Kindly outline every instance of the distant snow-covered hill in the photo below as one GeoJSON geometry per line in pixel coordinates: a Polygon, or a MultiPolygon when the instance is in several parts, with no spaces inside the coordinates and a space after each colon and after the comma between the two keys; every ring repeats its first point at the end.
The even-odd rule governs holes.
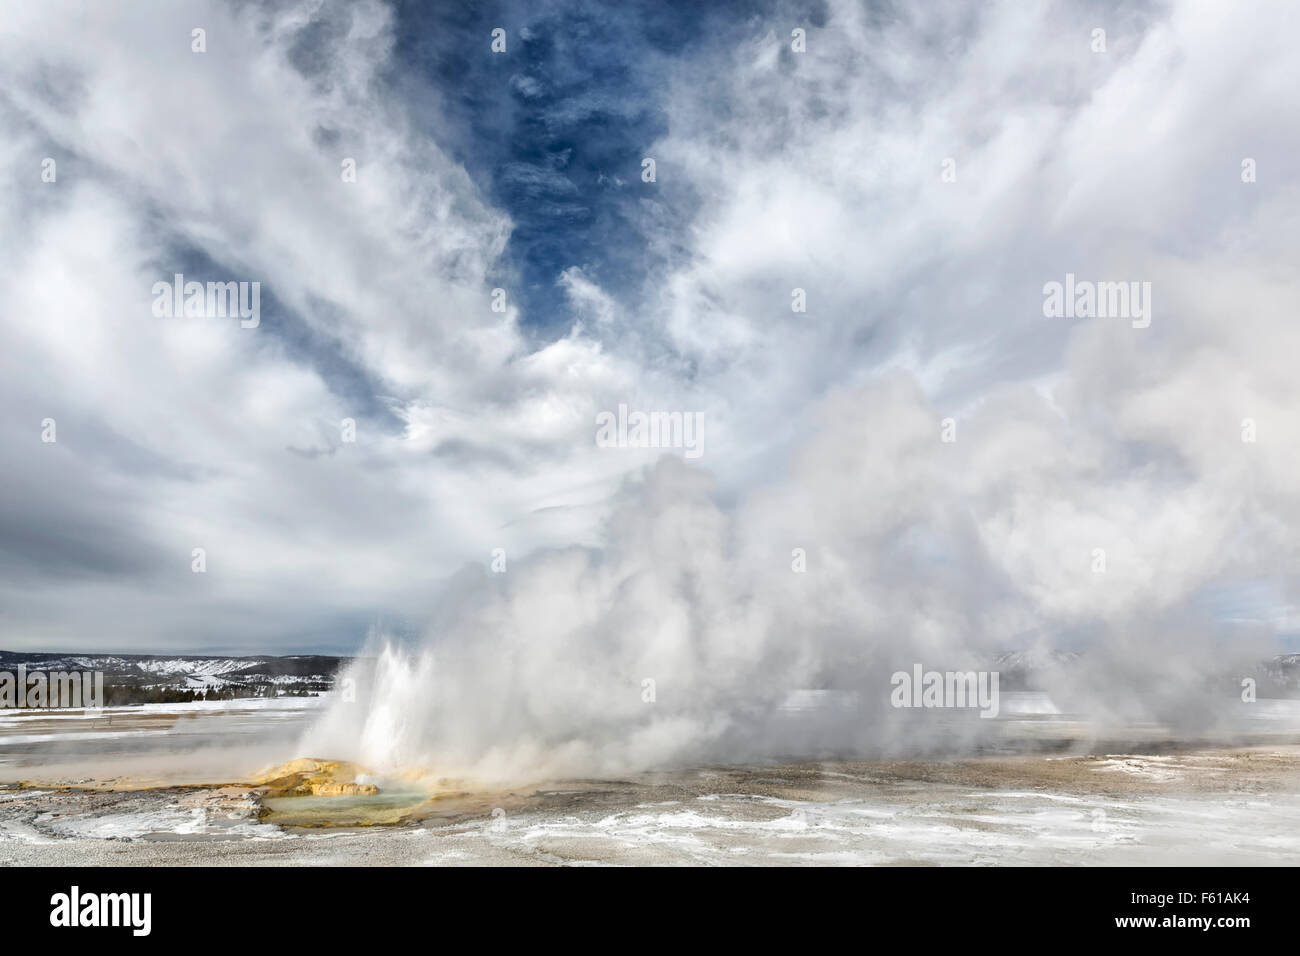
{"type": "Polygon", "coordinates": [[[329,688],[337,671],[350,659],[328,655],[252,656],[235,657],[188,655],[83,654],[0,651],[0,671],[15,672],[21,664],[29,671],[103,671],[106,684],[136,687],[155,687],[185,689],[271,685],[288,690],[300,689],[319,690],[329,688]]]}

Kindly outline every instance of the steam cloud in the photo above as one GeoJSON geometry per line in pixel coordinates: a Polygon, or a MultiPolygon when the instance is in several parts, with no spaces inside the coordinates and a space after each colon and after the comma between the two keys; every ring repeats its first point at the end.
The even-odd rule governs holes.
{"type": "Polygon", "coordinates": [[[1295,3],[1181,4],[1100,11],[1073,4],[777,4],[750,18],[628,17],[618,31],[555,28],[558,4],[505,9],[514,57],[532,30],[569,65],[591,60],[600,34],[618,37],[575,97],[546,62],[491,60],[483,25],[436,20],[437,50],[402,42],[416,4],[322,2],[141,4],[107,11],[55,0],[6,6],[0,21],[0,165],[12,200],[2,204],[0,426],[9,494],[0,499],[0,593],[7,644],[272,648],[289,633],[349,643],[379,609],[422,620],[431,582],[499,543],[511,554],[505,575],[470,568],[449,581],[424,639],[357,666],[358,700],[334,702],[301,749],[385,768],[505,778],[833,751],[902,752],[970,744],[976,729],[888,707],[894,670],[984,668],[1001,648],[1086,648],[1085,663],[1049,688],[1058,703],[1116,725],[1151,719],[1192,731],[1217,722],[1202,683],[1240,656],[1260,654],[1297,598],[1300,449],[1296,255],[1300,96],[1294,77],[1295,3]],[[521,231],[487,186],[505,158],[526,214],[575,212],[617,194],[618,230],[588,233],[583,249],[605,246],[627,222],[638,239],[605,266],[567,255],[556,281],[570,312],[556,317],[490,312],[490,289],[519,284],[504,253],[521,231]],[[499,97],[503,141],[530,130],[608,144],[609,166],[578,185],[544,160],[457,149],[456,96],[429,85],[460,62],[499,97]],[[593,537],[594,502],[646,457],[593,442],[593,414],[620,406],[701,411],[709,434],[699,462],[663,461],[619,492],[593,537]],[[266,282],[266,314],[256,328],[154,320],[147,292],[175,272],[266,282]],[[1041,287],[1066,275],[1150,283],[1153,321],[1045,318],[1041,287]],[[844,704],[793,723],[781,705],[792,688],[840,689],[844,704]],[[603,78],[626,71],[646,79],[619,102],[603,78]],[[659,163],[653,191],[636,178],[643,154],[659,163]],[[637,119],[612,143],[607,110],[637,119]],[[212,555],[211,572],[190,574],[193,546],[212,555]],[[214,42],[196,55],[186,39],[199,23],[214,42]],[[58,419],[59,443],[39,444],[44,418],[58,419]],[[1100,18],[1108,31],[1104,55],[1088,42],[1100,18]],[[357,420],[360,442],[339,439],[341,420],[357,420]],[[356,184],[339,178],[347,157],[361,160],[356,184]],[[806,52],[790,50],[791,26],[807,30],[806,52]],[[40,180],[43,158],[58,159],[58,181],[40,180]],[[807,313],[790,311],[794,288],[807,292],[807,313]],[[558,338],[536,328],[573,320],[558,338]]]}
{"type": "MultiPolygon", "coordinates": [[[[1234,628],[1205,623],[1204,595],[1244,577],[1293,593],[1297,506],[1293,455],[1300,441],[1293,416],[1269,413],[1294,405],[1296,385],[1276,356],[1295,353],[1297,333],[1264,295],[1231,326],[1220,321],[1223,289],[1191,269],[1172,268],[1163,276],[1170,316],[1157,350],[1125,323],[1080,324],[1073,336],[1068,373],[1051,388],[1006,387],[957,417],[955,442],[940,441],[942,418],[910,374],[898,371],[859,391],[834,393],[821,405],[819,425],[787,469],[731,508],[719,507],[707,472],[667,456],[622,492],[608,521],[602,549],[549,550],[511,564],[505,575],[471,567],[452,581],[425,641],[413,649],[383,645],[372,668],[357,667],[358,700],[334,703],[304,746],[390,770],[418,767],[482,780],[611,773],[686,763],[833,752],[898,753],[969,745],[977,728],[888,707],[889,676],[918,662],[939,670],[984,669],[995,651],[1009,647],[1081,645],[1089,650],[1079,668],[1057,676],[1051,690],[1059,702],[1104,724],[1157,720],[1178,730],[1206,729],[1219,719],[1207,682],[1231,666],[1221,639],[1234,628]],[[845,702],[796,728],[780,706],[796,688],[839,689],[845,702]],[[1241,417],[1253,409],[1268,441],[1242,442],[1241,417]],[[792,549],[806,549],[807,572],[792,571],[792,549]],[[642,700],[645,678],[656,681],[653,704],[642,700]],[[1105,550],[1105,571],[1094,570],[1095,548],[1105,550]]],[[[1260,652],[1268,626],[1235,633],[1238,656],[1260,652]]]]}

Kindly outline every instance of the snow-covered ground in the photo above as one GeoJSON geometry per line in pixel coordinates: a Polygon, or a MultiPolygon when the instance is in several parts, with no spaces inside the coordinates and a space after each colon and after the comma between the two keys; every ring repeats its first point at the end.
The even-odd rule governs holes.
{"type": "MultiPolygon", "coordinates": [[[[1268,700],[1241,706],[1230,724],[1255,738],[1196,744],[1170,740],[1151,749],[1152,728],[1140,728],[1135,749],[1106,748],[1079,715],[1064,714],[1045,694],[1004,693],[996,741],[1036,746],[988,750],[985,757],[826,761],[646,774],[621,780],[531,784],[516,791],[440,795],[397,827],[301,829],[284,817],[259,819],[260,798],[248,785],[256,771],[295,757],[302,732],[325,701],[318,698],[275,698],[113,708],[91,711],[0,712],[0,780],[35,782],[0,789],[0,862],[39,863],[334,863],[434,864],[489,863],[594,865],[628,863],[703,864],[1300,864],[1300,701],[1268,700]],[[1074,734],[1072,747],[1055,746],[1074,734]]],[[[823,693],[795,694],[787,706],[794,720],[832,705],[823,693]]]]}
{"type": "Polygon", "coordinates": [[[474,846],[481,841],[509,854],[557,862],[625,863],[890,865],[898,863],[948,865],[1034,865],[1226,863],[1249,865],[1294,865],[1300,862],[1300,796],[1224,800],[1185,796],[1135,799],[1055,793],[977,790],[958,793],[936,792],[928,799],[882,797],[825,802],[724,795],[636,807],[604,815],[521,815],[483,824],[474,836],[451,835],[431,852],[425,863],[473,862],[485,855],[474,846]]]}
{"type": "Polygon", "coordinates": [[[43,720],[103,720],[128,717],[140,714],[185,716],[206,712],[259,711],[272,719],[279,711],[287,714],[315,709],[323,703],[323,697],[284,697],[280,698],[243,698],[231,700],[200,701],[181,703],[153,703],[95,709],[60,709],[20,708],[0,709],[0,736],[6,728],[22,725],[24,720],[37,717],[43,720]]]}
{"type": "Polygon", "coordinates": [[[16,863],[212,864],[583,865],[654,864],[683,865],[1159,865],[1300,865],[1300,746],[1278,749],[1220,749],[1173,754],[1114,754],[1083,757],[987,758],[957,762],[853,762],[681,771],[614,782],[579,781],[434,800],[423,815],[397,827],[303,829],[257,820],[257,804],[247,788],[171,789],[132,792],[0,791],[0,859],[16,863]]]}
{"type": "Polygon", "coordinates": [[[157,783],[190,783],[238,780],[259,767],[297,757],[297,740],[324,702],[325,698],[283,697],[109,707],[97,710],[0,710],[0,782],[36,779],[55,782],[138,777],[157,783]]]}

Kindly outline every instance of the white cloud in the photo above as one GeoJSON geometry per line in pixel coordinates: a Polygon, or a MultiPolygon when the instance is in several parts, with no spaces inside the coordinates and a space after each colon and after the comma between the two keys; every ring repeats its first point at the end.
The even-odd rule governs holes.
{"type": "Polygon", "coordinates": [[[669,76],[666,137],[649,147],[671,215],[656,219],[650,246],[675,251],[643,300],[573,263],[561,276],[583,326],[539,349],[516,311],[491,311],[491,279],[512,225],[385,84],[394,28],[384,5],[140,5],[52,32],[83,6],[50,2],[0,17],[0,175],[16,186],[0,214],[4,347],[0,352],[0,427],[6,482],[0,645],[277,648],[346,641],[381,616],[416,627],[435,611],[437,581],[503,546],[512,560],[504,595],[479,599],[464,579],[465,620],[453,620],[435,704],[418,682],[389,701],[460,735],[462,753],[438,754],[442,739],[392,733],[379,713],[350,740],[385,740],[384,756],[518,767],[549,753],[560,766],[639,764],[756,738],[764,711],[789,687],[830,680],[863,687],[897,656],[979,654],[1033,630],[1119,640],[1139,626],[1157,649],[1178,639],[1171,622],[1206,588],[1248,579],[1295,603],[1296,449],[1294,353],[1296,84],[1289,82],[1293,9],[1186,6],[1108,18],[1109,53],[1087,49],[1095,14],[1052,5],[969,14],[962,5],[923,6],[882,21],[861,5],[835,5],[802,54],[789,53],[786,24],[752,23],[738,45],[691,52],[669,76]],[[655,452],[596,450],[594,415],[620,403],[704,413],[707,475],[668,466],[619,496],[618,482],[655,452]],[[220,320],[154,320],[148,290],[178,267],[186,249],[200,249],[223,277],[257,280],[286,309],[250,331],[220,320]],[[1067,273],[1154,283],[1153,326],[1043,319],[1041,285],[1067,273]],[[646,721],[638,681],[660,674],[662,706],[646,721]],[[604,544],[601,553],[564,549],[522,561],[538,545],[604,544]],[[806,547],[816,573],[790,573],[791,548],[806,547]],[[1259,159],[1260,182],[1239,182],[1241,157],[1259,159]],[[208,53],[189,52],[189,29],[207,26],[208,53]],[[38,180],[44,155],[59,158],[58,184],[38,180]],[[209,573],[190,574],[193,546],[208,548],[209,573]],[[43,417],[59,420],[58,444],[39,442],[43,417]],[[945,416],[959,420],[955,446],[937,440],[945,416]],[[357,444],[339,442],[342,418],[358,419],[357,444]],[[1259,422],[1258,443],[1239,440],[1244,417],[1259,422]],[[342,158],[358,160],[358,183],[341,181],[342,158]],[[808,312],[790,311],[794,287],[807,291],[808,312]],[[1104,576],[1088,567],[1095,547],[1108,554],[1104,576]],[[957,182],[940,181],[945,158],[956,159],[957,182]]]}

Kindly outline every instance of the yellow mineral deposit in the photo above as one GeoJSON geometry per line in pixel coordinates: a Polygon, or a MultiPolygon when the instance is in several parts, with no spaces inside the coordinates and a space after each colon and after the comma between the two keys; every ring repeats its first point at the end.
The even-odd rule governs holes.
{"type": "Polygon", "coordinates": [[[447,791],[433,786],[428,771],[417,771],[384,777],[385,789],[371,782],[372,776],[367,769],[353,763],[312,758],[301,758],[264,771],[251,780],[247,793],[256,804],[258,820],[283,826],[326,827],[337,826],[349,827],[397,825],[417,821],[434,812],[434,803],[447,795],[447,791]]]}
{"type": "Polygon", "coordinates": [[[253,780],[267,797],[312,796],[368,796],[380,794],[379,786],[368,782],[357,782],[357,777],[367,775],[366,769],[348,762],[323,760],[314,758],[300,758],[270,769],[260,774],[253,780]]]}

